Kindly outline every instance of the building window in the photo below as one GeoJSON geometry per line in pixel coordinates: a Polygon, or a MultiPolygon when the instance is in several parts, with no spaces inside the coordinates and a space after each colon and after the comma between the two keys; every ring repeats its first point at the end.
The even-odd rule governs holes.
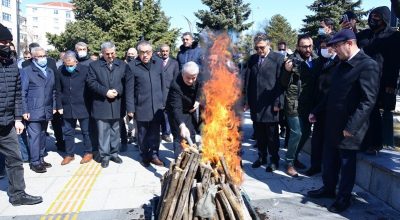
{"type": "Polygon", "coordinates": [[[58,14],[58,10],[54,10],[54,14],[58,14]]]}
{"type": "Polygon", "coordinates": [[[2,15],[3,21],[11,21],[11,14],[10,14],[3,12],[2,15]]]}
{"type": "Polygon", "coordinates": [[[71,18],[71,16],[70,11],[67,11],[66,14],[66,18],[71,18]]]}
{"type": "Polygon", "coordinates": [[[54,23],[58,24],[59,20],[58,18],[54,18],[54,23]]]}
{"type": "Polygon", "coordinates": [[[37,26],[33,26],[34,29],[37,29],[39,27],[37,26]]]}
{"type": "Polygon", "coordinates": [[[35,12],[37,11],[37,8],[32,8],[32,11],[35,12]]]}
{"type": "Polygon", "coordinates": [[[38,35],[33,35],[33,40],[38,40],[38,35]]]}
{"type": "Polygon", "coordinates": [[[31,19],[35,22],[39,21],[38,20],[38,17],[34,17],[31,19]]]}
{"type": "Polygon", "coordinates": [[[10,0],[2,0],[2,6],[4,6],[10,8],[11,7],[10,0]]]}

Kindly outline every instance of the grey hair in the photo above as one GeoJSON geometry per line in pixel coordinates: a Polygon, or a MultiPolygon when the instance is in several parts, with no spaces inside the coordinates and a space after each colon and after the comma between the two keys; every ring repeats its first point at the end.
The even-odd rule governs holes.
{"type": "Polygon", "coordinates": [[[115,49],[115,44],[109,41],[105,42],[104,41],[101,45],[101,51],[105,50],[106,49],[115,49]]]}
{"type": "Polygon", "coordinates": [[[45,49],[39,46],[40,47],[35,47],[31,48],[31,52],[32,56],[36,55],[36,53],[40,51],[44,51],[45,53],[45,49]]]}
{"type": "Polygon", "coordinates": [[[76,55],[77,54],[72,51],[66,51],[63,57],[63,61],[69,60],[73,59],[71,60],[77,61],[76,55]]]}
{"type": "Polygon", "coordinates": [[[77,49],[77,47],[81,46],[82,47],[86,47],[87,49],[88,45],[84,42],[79,42],[75,44],[75,49],[77,49]]]}
{"type": "Polygon", "coordinates": [[[182,38],[185,36],[189,36],[193,39],[194,38],[192,33],[190,32],[185,32],[182,34],[182,38]]]}
{"type": "Polygon", "coordinates": [[[264,41],[268,43],[269,43],[270,40],[269,40],[268,36],[264,33],[257,33],[254,38],[254,44],[256,44],[262,41],[264,41]]]}
{"type": "Polygon", "coordinates": [[[148,41],[142,40],[144,41],[140,41],[137,46],[137,51],[140,51],[140,48],[143,46],[150,46],[152,50],[152,46],[150,42],[148,41]]]}
{"type": "Polygon", "coordinates": [[[160,48],[161,51],[161,48],[168,47],[169,48],[171,47],[167,44],[161,44],[159,48],[160,48]]]}
{"type": "Polygon", "coordinates": [[[185,63],[182,68],[182,75],[188,74],[192,75],[196,75],[199,74],[199,67],[195,62],[191,61],[186,63],[185,63]]]}
{"type": "Polygon", "coordinates": [[[136,48],[132,47],[128,49],[127,52],[130,52],[128,51],[133,50],[135,54],[136,53],[137,55],[137,51],[136,48]]]}

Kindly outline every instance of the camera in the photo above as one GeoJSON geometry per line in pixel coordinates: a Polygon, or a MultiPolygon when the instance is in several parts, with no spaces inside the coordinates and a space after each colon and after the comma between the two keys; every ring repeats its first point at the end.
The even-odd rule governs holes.
{"type": "Polygon", "coordinates": [[[297,68],[301,66],[301,63],[304,61],[298,58],[293,54],[290,55],[287,57],[287,60],[290,60],[293,64],[293,68],[297,68]]]}

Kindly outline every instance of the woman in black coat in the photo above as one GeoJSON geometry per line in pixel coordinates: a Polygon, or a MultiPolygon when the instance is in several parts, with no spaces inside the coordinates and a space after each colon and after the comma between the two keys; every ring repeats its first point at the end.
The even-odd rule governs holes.
{"type": "Polygon", "coordinates": [[[183,65],[182,72],[171,85],[168,95],[166,106],[168,112],[171,129],[174,141],[174,153],[177,157],[181,151],[180,143],[183,138],[190,139],[195,142],[195,128],[197,127],[197,123],[195,115],[195,112],[199,105],[200,93],[202,83],[198,80],[199,68],[197,64],[191,61],[183,65]]]}

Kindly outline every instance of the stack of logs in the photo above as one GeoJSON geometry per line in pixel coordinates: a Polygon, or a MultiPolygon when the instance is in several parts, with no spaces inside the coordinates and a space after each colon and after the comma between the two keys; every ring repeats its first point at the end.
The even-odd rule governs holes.
{"type": "Polygon", "coordinates": [[[171,163],[170,168],[164,175],[162,179],[162,186],[160,198],[157,208],[156,215],[157,219],[162,220],[198,220],[205,219],[196,215],[196,207],[200,199],[207,194],[209,189],[214,187],[210,187],[214,184],[217,188],[217,192],[213,198],[211,204],[206,205],[215,207],[216,211],[213,217],[207,219],[222,220],[228,219],[235,220],[251,219],[249,212],[245,205],[239,189],[233,182],[223,155],[220,159],[221,168],[214,168],[210,164],[201,162],[201,154],[195,149],[190,147],[185,149],[174,162],[171,163]]]}

